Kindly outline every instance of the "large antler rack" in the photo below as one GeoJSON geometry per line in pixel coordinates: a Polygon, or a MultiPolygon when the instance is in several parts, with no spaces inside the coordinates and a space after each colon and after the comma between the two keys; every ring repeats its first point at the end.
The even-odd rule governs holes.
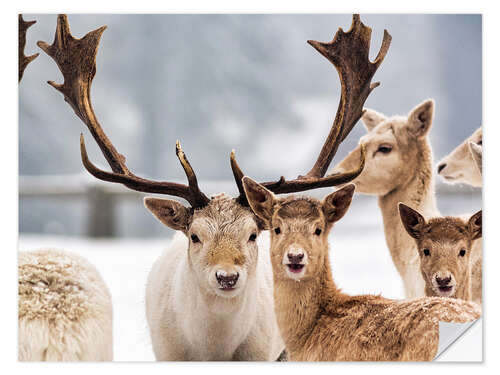
{"type": "Polygon", "coordinates": [[[102,152],[113,172],[102,171],[89,160],[82,133],[80,140],[82,162],[89,173],[98,179],[110,182],[120,183],[133,190],[152,193],[166,194],[183,198],[190,203],[193,208],[199,208],[207,205],[210,200],[205,194],[200,191],[195,173],[181,148],[180,143],[176,142],[176,154],[183,168],[188,180],[188,185],[171,182],[164,182],[145,179],[137,176],[128,169],[125,163],[125,157],[118,152],[104,132],[95,115],[92,106],[90,96],[91,84],[96,72],[96,57],[100,39],[107,26],[104,26],[90,32],[80,39],[74,38],[71,34],[67,16],[63,14],[58,16],[55,37],[52,46],[40,41],[36,44],[56,62],[64,78],[64,84],[58,84],[50,80],[48,83],[64,95],[65,101],[69,103],[77,115],[87,126],[102,152]]]}
{"type": "Polygon", "coordinates": [[[25,70],[28,64],[36,58],[40,54],[38,53],[28,56],[25,55],[24,51],[26,43],[26,37],[27,29],[37,22],[35,20],[31,21],[24,21],[22,14],[18,14],[18,27],[19,37],[18,44],[19,42],[18,60],[19,58],[18,64],[19,74],[18,78],[18,82],[20,82],[23,76],[25,70]]]}
{"type": "MultiPolygon", "coordinates": [[[[340,77],[341,85],[341,97],[337,112],[329,134],[312,169],[306,175],[287,181],[283,176],[277,181],[260,183],[265,187],[277,194],[298,192],[318,188],[335,186],[349,182],[356,178],[363,170],[365,159],[365,151],[363,146],[359,166],[354,170],[344,173],[334,174],[324,177],[331,162],[340,144],[348,135],[363,113],[363,106],[370,92],[380,84],[379,82],[371,83],[372,78],[387,54],[392,39],[389,33],[385,29],[381,47],[374,62],[369,61],[369,53],[371,37],[371,29],[362,23],[359,14],[354,14],[351,27],[346,33],[340,27],[330,43],[325,43],[309,40],[308,42],[334,65],[340,77]]],[[[230,158],[231,167],[240,193],[238,200],[243,204],[247,204],[245,193],[241,181],[244,174],[236,162],[234,149],[230,158]]]]}

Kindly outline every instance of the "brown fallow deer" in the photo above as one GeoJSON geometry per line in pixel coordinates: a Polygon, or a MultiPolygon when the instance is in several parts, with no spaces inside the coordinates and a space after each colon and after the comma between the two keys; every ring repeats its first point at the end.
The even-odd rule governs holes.
{"type": "Polygon", "coordinates": [[[466,221],[457,217],[443,217],[433,218],[427,221],[421,214],[400,202],[399,209],[402,222],[409,235],[415,239],[420,259],[420,269],[426,285],[425,290],[427,296],[450,297],[466,300],[472,300],[471,287],[471,252],[473,242],[482,236],[482,211],[477,212],[466,221]]]}
{"type": "MultiPolygon", "coordinates": [[[[70,33],[67,17],[60,14],[53,45],[39,41],[39,46],[56,61],[64,77],[64,84],[48,83],[62,93],[77,115],[87,126],[101,149],[113,172],[109,172],[99,169],[89,161],[82,134],[80,141],[82,161],[87,171],[100,180],[118,183],[137,191],[162,194],[183,198],[189,203],[187,207],[176,201],[149,197],[145,199],[145,205],[162,223],[184,234],[175,237],[172,244],[154,264],[149,276],[146,291],[146,313],[156,359],[161,360],[275,360],[284,347],[276,322],[272,292],[272,272],[270,268],[268,243],[257,245],[258,235],[266,227],[249,207],[242,183],[243,175],[232,151],[230,163],[240,195],[236,199],[223,194],[209,198],[199,189],[195,173],[177,141],[176,154],[187,176],[188,185],[148,180],[134,174],[127,168],[124,157],[117,151],[103,131],[92,109],[90,98],[91,83],[96,71],[95,62],[98,44],[105,27],[92,31],[81,39],[75,39],[70,33]]],[[[282,177],[277,181],[262,183],[276,194],[290,193],[347,183],[360,173],[364,165],[363,153],[356,168],[346,173],[323,177],[339,145],[360,118],[365,100],[378,83],[369,83],[388,51],[391,38],[386,31],[380,52],[373,64],[368,60],[370,29],[361,24],[359,15],[354,15],[351,32],[337,34],[339,50],[332,50],[329,43],[308,42],[335,64],[341,78],[342,93],[338,111],[329,134],[315,164],[310,172],[291,181],[282,177]]]]}
{"type": "MultiPolygon", "coordinates": [[[[402,279],[406,298],[425,297],[425,284],[420,271],[420,260],[415,242],[407,233],[400,219],[398,208],[399,202],[412,206],[427,218],[440,216],[436,203],[433,170],[433,157],[428,134],[432,126],[434,114],[434,100],[428,99],[413,108],[407,116],[396,116],[388,117],[374,110],[366,109],[362,119],[368,133],[360,138],[358,146],[336,166],[332,169],[332,173],[340,173],[351,168],[358,159],[362,149],[366,149],[366,164],[361,174],[351,182],[355,183],[357,193],[378,196],[378,203],[381,210],[386,240],[393,262],[402,279]]],[[[482,239],[474,242],[472,253],[472,285],[473,301],[481,302],[482,276],[481,270],[482,258],[482,239]]]]}
{"type": "Polygon", "coordinates": [[[28,56],[26,56],[24,51],[26,43],[26,37],[27,29],[37,22],[35,21],[24,21],[22,14],[18,14],[18,72],[19,70],[18,78],[18,82],[20,82],[23,76],[25,70],[28,64],[36,58],[40,54],[38,53],[28,56]]]}
{"type": "Polygon", "coordinates": [[[385,298],[379,295],[365,295],[351,296],[341,292],[334,282],[330,265],[328,236],[334,224],[344,216],[350,204],[354,191],[354,185],[350,184],[337,191],[326,196],[322,201],[306,197],[277,198],[272,192],[246,176],[243,181],[250,206],[256,215],[270,228],[271,245],[270,249],[274,280],[274,303],[277,321],[291,361],[430,361],[436,356],[439,339],[439,321],[450,322],[467,322],[478,318],[481,313],[480,307],[474,303],[457,299],[430,297],[399,301],[385,298]]]}
{"type": "Polygon", "coordinates": [[[471,152],[469,143],[474,143],[482,147],[482,127],[478,127],[472,135],[465,140],[448,155],[443,158],[438,164],[437,170],[439,175],[443,177],[446,182],[451,183],[465,183],[477,187],[482,187],[482,167],[478,171],[476,160],[471,152]]]}

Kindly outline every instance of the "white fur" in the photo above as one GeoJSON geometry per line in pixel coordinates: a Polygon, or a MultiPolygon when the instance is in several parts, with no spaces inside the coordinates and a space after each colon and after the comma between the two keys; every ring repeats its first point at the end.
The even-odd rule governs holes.
{"type": "Polygon", "coordinates": [[[20,252],[19,257],[19,308],[18,355],[20,361],[109,361],[113,360],[112,309],[111,297],[107,287],[95,267],[82,257],[71,253],[57,250],[40,250],[31,252],[20,252]]]}
{"type": "Polygon", "coordinates": [[[269,234],[265,232],[258,237],[259,246],[257,265],[254,272],[248,272],[245,284],[237,295],[230,298],[221,297],[208,288],[205,280],[197,280],[188,256],[188,239],[181,233],[176,234],[170,248],[166,250],[155,263],[148,278],[146,293],[146,312],[155,356],[159,360],[276,360],[284,347],[276,322],[274,311],[272,272],[269,260],[269,234]]]}

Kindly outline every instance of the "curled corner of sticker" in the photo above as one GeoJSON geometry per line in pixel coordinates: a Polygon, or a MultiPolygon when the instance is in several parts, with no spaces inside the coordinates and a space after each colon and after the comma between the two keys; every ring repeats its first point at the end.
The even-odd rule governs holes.
{"type": "Polygon", "coordinates": [[[482,361],[482,316],[478,319],[470,322],[462,323],[452,323],[439,321],[439,337],[438,350],[434,360],[445,361],[482,361]],[[448,356],[452,343],[454,347],[466,345],[464,348],[457,348],[457,356],[454,355],[448,356]],[[466,353],[471,354],[469,357],[461,355],[460,353],[466,353]],[[478,329],[469,329],[474,326],[478,329]],[[467,338],[466,342],[462,343],[466,337],[467,338]]]}

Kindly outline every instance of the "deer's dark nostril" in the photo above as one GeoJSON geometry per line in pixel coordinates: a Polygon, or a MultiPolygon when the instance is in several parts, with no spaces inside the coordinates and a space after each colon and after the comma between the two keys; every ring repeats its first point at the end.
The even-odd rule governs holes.
{"type": "Polygon", "coordinates": [[[441,171],[445,168],[447,164],[445,163],[443,163],[439,165],[438,168],[438,174],[442,172],[441,171]]]}
{"type": "Polygon", "coordinates": [[[239,273],[238,273],[227,275],[222,274],[218,272],[216,274],[216,278],[218,282],[221,286],[223,288],[231,288],[235,285],[239,278],[239,273]]]}
{"type": "Polygon", "coordinates": [[[304,257],[304,255],[303,253],[299,254],[292,254],[288,253],[287,256],[289,260],[292,264],[300,263],[304,257]]]}
{"type": "Polygon", "coordinates": [[[451,280],[451,276],[442,279],[438,277],[436,277],[436,282],[437,282],[439,286],[445,286],[449,284],[451,280]]]}

